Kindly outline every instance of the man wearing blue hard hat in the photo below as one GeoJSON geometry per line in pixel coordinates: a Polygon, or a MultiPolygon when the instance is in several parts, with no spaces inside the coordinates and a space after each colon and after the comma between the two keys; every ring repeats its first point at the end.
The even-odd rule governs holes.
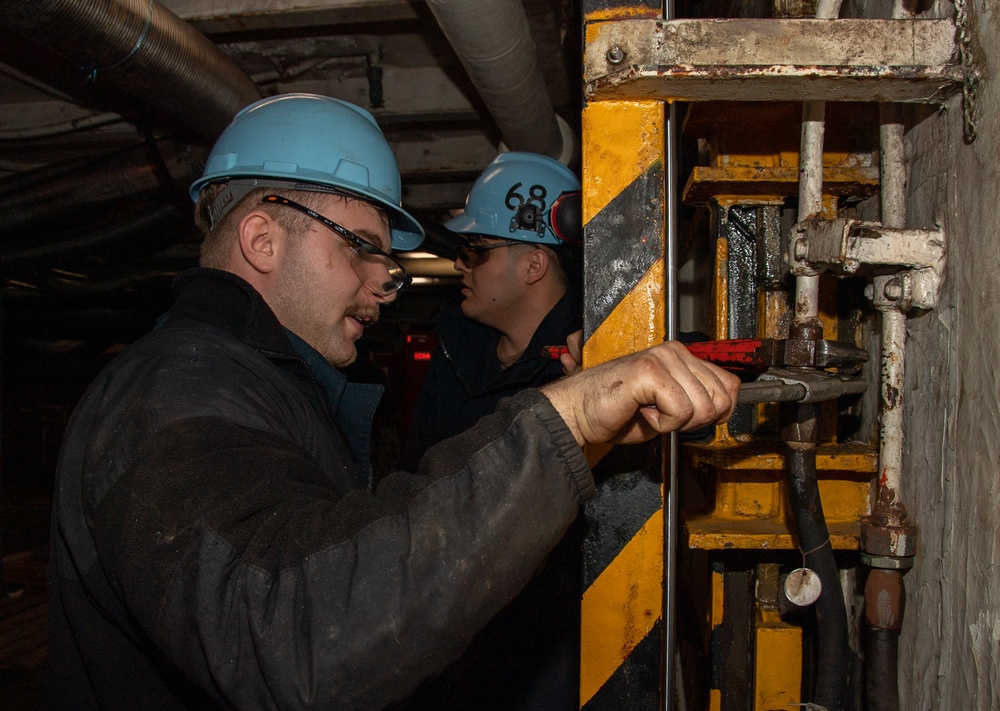
{"type": "MultiPolygon", "coordinates": [[[[558,161],[534,153],[510,152],[499,155],[474,181],[463,211],[443,225],[459,239],[455,268],[462,276],[462,304],[443,312],[435,322],[438,342],[413,413],[409,440],[404,450],[403,468],[415,467],[429,447],[467,429],[496,409],[501,400],[525,389],[540,387],[564,376],[558,353],[572,333],[582,329],[582,307],[579,291],[582,226],[580,182],[574,174],[558,161]]],[[[578,522],[550,555],[544,567],[514,601],[479,634],[465,654],[443,674],[420,688],[408,708],[412,711],[437,708],[512,708],[545,711],[574,711],[579,708],[579,612],[582,534],[578,522]]]]}
{"type": "Polygon", "coordinates": [[[206,232],[200,267],[176,278],[174,306],[156,329],[115,358],[81,399],[64,436],[53,506],[48,705],[57,709],[379,709],[410,694],[421,680],[445,667],[528,580],[575,516],[594,484],[580,445],[600,441],[632,441],[729,417],[737,386],[731,377],[670,343],[511,397],[481,425],[428,451],[415,474],[393,473],[372,487],[368,454],[373,394],[347,384],[338,368],[354,361],[356,340],[410,281],[391,251],[419,245],[422,229],[401,206],[399,172],[389,146],[369,113],[337,99],[301,94],[270,97],[240,111],[212,149],[203,177],[192,186],[198,222],[206,232]]]}

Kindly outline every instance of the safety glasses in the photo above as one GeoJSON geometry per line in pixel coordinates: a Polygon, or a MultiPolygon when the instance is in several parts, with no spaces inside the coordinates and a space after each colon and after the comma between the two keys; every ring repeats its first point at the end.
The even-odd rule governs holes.
{"type": "Polygon", "coordinates": [[[474,245],[466,240],[462,240],[457,247],[457,260],[461,262],[466,268],[471,269],[481,265],[488,260],[490,251],[496,249],[525,243],[517,240],[508,240],[498,243],[479,245],[474,245]]]}
{"type": "Polygon", "coordinates": [[[321,223],[346,241],[350,245],[355,257],[351,263],[355,272],[362,281],[377,294],[384,297],[390,296],[400,291],[412,282],[412,278],[399,261],[370,242],[310,208],[284,197],[276,195],[268,195],[262,198],[262,203],[281,205],[298,211],[321,223]]]}

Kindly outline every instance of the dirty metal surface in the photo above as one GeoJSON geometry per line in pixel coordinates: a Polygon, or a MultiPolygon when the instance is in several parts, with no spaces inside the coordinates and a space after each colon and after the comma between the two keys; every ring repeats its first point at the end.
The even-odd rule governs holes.
{"type": "MultiPolygon", "coordinates": [[[[725,196],[734,196],[734,200],[779,203],[796,193],[798,184],[798,166],[728,166],[723,168],[710,166],[696,166],[692,170],[685,188],[683,198],[686,203],[693,204],[705,203],[725,196]]],[[[878,166],[860,166],[856,167],[825,167],[823,173],[824,192],[830,195],[846,195],[867,197],[877,193],[879,181],[878,166]]]]}
{"type": "MultiPolygon", "coordinates": [[[[684,450],[690,470],[703,473],[701,477],[709,503],[705,510],[686,510],[683,516],[687,545],[692,548],[707,550],[784,550],[796,547],[784,486],[784,455],[779,444],[759,441],[741,443],[731,439],[728,446],[688,444],[684,450]]],[[[877,455],[859,445],[821,445],[816,453],[820,492],[833,547],[839,550],[854,550],[858,548],[860,518],[868,509],[870,481],[878,466],[877,455]]]]}
{"type": "Polygon", "coordinates": [[[962,69],[953,61],[955,28],[950,20],[687,19],[670,21],[639,19],[588,24],[584,64],[585,95],[588,101],[616,99],[779,101],[882,101],[939,103],[962,89],[962,69]]]}
{"type": "MultiPolygon", "coordinates": [[[[585,107],[583,115],[584,329],[583,366],[589,367],[662,341],[666,334],[665,211],[665,142],[667,117],[662,101],[640,102],[595,102],[585,107]]],[[[638,710],[658,708],[661,657],[664,562],[663,450],[656,441],[634,448],[614,448],[596,463],[588,450],[588,459],[601,473],[599,490],[584,508],[584,589],[581,606],[580,704],[590,711],[627,707],[638,710]]],[[[584,13],[601,9],[585,3],[584,13]]],[[[624,5],[614,10],[629,11],[624,5]]]]}

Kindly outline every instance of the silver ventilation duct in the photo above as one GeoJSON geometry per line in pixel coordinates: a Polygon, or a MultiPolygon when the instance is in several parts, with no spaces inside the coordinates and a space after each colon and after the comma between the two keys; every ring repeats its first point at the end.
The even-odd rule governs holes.
{"type": "Polygon", "coordinates": [[[258,87],[229,57],[187,23],[153,0],[4,0],[0,5],[0,23],[84,67],[94,81],[109,83],[171,116],[213,141],[239,110],[261,97],[258,87]]]}
{"type": "Polygon", "coordinates": [[[572,133],[564,122],[557,117],[545,81],[538,64],[536,50],[524,8],[520,0],[427,0],[428,5],[458,56],[499,128],[507,147],[513,150],[538,152],[569,164],[575,149],[572,133]]]}

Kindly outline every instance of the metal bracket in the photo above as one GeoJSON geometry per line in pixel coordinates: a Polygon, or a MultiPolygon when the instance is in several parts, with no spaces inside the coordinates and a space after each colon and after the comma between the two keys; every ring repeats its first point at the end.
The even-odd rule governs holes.
{"type": "Polygon", "coordinates": [[[816,269],[833,271],[844,274],[854,274],[865,266],[895,266],[911,269],[931,268],[940,264],[945,258],[945,236],[942,229],[930,230],[887,228],[878,223],[844,218],[829,220],[809,220],[798,223],[792,228],[790,237],[791,251],[790,256],[794,263],[805,263],[816,269]]]}
{"type": "Polygon", "coordinates": [[[853,274],[883,267],[901,267],[908,271],[874,277],[874,283],[867,293],[878,309],[893,308],[905,311],[914,308],[930,309],[936,306],[945,264],[945,235],[943,229],[927,230],[888,228],[878,223],[839,218],[832,220],[807,220],[794,225],[789,236],[789,259],[792,272],[799,273],[808,270],[830,271],[842,274],[853,274]]]}

